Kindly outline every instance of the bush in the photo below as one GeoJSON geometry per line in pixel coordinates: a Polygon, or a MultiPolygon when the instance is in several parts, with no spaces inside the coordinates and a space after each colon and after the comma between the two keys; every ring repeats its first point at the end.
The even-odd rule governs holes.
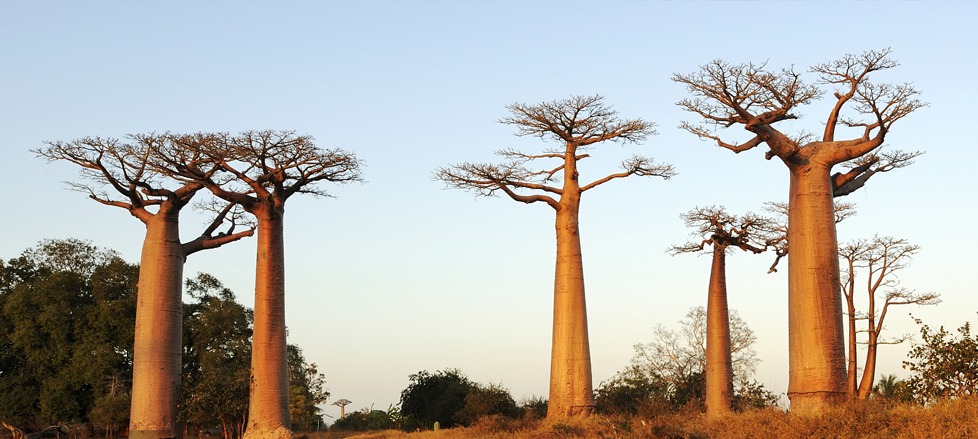
{"type": "Polygon", "coordinates": [[[601,383],[595,394],[596,409],[598,413],[622,416],[651,416],[658,412],[665,410],[669,404],[667,400],[668,386],[664,380],[651,377],[634,366],[617,374],[609,380],[601,383]]]}
{"type": "Polygon", "coordinates": [[[454,415],[465,407],[467,395],[476,385],[466,377],[457,369],[447,369],[433,374],[423,371],[409,376],[411,382],[405,390],[401,392],[400,406],[401,413],[419,421],[429,429],[434,422],[439,422],[442,427],[451,427],[457,425],[454,415]]]}
{"type": "Polygon", "coordinates": [[[477,384],[471,387],[466,397],[464,407],[454,415],[454,420],[460,424],[467,426],[471,425],[480,418],[496,415],[511,418],[518,418],[520,411],[509,391],[500,385],[492,384],[488,386],[482,386],[477,384]]]}
{"type": "MultiPolygon", "coordinates": [[[[943,399],[951,399],[974,394],[978,391],[978,335],[973,337],[970,333],[970,324],[966,322],[963,326],[957,329],[960,337],[954,337],[942,327],[934,333],[929,326],[923,324],[920,330],[924,343],[913,347],[907,355],[913,360],[904,362],[903,367],[909,369],[914,375],[908,380],[913,393],[918,402],[928,404],[943,399]]],[[[917,323],[922,324],[918,318],[917,323]]]]}
{"type": "MultiPolygon", "coordinates": [[[[633,366],[617,374],[609,380],[601,383],[595,394],[596,409],[598,413],[616,416],[634,416],[649,418],[667,413],[680,411],[699,412],[704,410],[705,375],[703,371],[695,372],[671,382],[638,367],[633,366]]],[[[750,382],[743,382],[736,388],[732,403],[734,409],[738,411],[774,407],[781,398],[756,381],[750,382]]]]}
{"type": "Polygon", "coordinates": [[[534,396],[530,398],[521,400],[520,407],[522,413],[522,417],[530,419],[541,419],[546,417],[548,409],[548,401],[546,398],[534,396]]]}
{"type": "Polygon", "coordinates": [[[370,431],[396,429],[405,429],[410,428],[404,424],[406,420],[402,415],[400,411],[396,407],[390,406],[388,411],[374,410],[366,408],[348,414],[334,422],[328,430],[335,431],[370,431]]]}
{"type": "Polygon", "coordinates": [[[755,380],[751,382],[742,382],[739,387],[735,389],[735,393],[732,402],[734,410],[741,412],[748,410],[771,408],[777,406],[780,396],[764,388],[764,385],[755,380]]]}

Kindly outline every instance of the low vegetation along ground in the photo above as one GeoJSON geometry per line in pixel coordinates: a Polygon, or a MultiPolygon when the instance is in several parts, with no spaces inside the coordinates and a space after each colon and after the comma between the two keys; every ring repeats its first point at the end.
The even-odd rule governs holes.
{"type": "Polygon", "coordinates": [[[298,434],[299,439],[380,438],[444,439],[451,438],[702,438],[965,438],[978,437],[978,396],[971,396],[940,402],[928,407],[910,404],[898,404],[877,400],[870,400],[838,408],[820,416],[807,417],[789,414],[777,409],[753,410],[711,420],[699,413],[682,413],[668,414],[648,419],[624,417],[596,416],[585,419],[552,420],[525,418],[514,420],[496,416],[481,419],[471,426],[420,432],[407,432],[389,430],[366,433],[340,432],[298,434]]]}

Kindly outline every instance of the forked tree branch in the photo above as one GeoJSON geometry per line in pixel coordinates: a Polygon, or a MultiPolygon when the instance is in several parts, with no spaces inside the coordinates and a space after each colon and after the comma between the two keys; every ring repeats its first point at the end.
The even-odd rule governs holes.
{"type": "Polygon", "coordinates": [[[623,161],[620,165],[624,172],[609,175],[603,178],[581,187],[580,192],[586,191],[614,179],[627,177],[632,175],[662,177],[667,180],[677,174],[674,168],[671,164],[656,164],[653,159],[640,156],[634,155],[632,157],[623,161]]]}
{"type": "MultiPolygon", "coordinates": [[[[789,167],[800,166],[817,156],[820,161],[832,165],[848,161],[871,153],[881,146],[893,123],[928,104],[917,99],[918,91],[909,84],[875,84],[868,81],[872,73],[896,67],[897,63],[888,58],[890,49],[880,51],[867,51],[860,55],[846,55],[839,60],[814,66],[810,70],[819,75],[818,83],[810,85],[803,83],[800,74],[788,68],[777,71],[768,70],[765,64],[730,64],[718,59],[700,67],[698,72],[673,76],[673,81],[684,85],[692,97],[679,101],[677,105],[702,119],[700,125],[684,121],[680,127],[703,139],[710,139],[722,147],[738,153],[763,142],[769,147],[766,158],[779,157],[789,167]],[[800,117],[793,112],[799,106],[811,103],[825,94],[818,86],[833,86],[836,101],[827,118],[821,141],[804,144],[784,135],[774,127],[775,123],[800,117]],[[740,124],[755,137],[743,144],[721,140],[716,130],[740,124]],[[854,139],[836,140],[838,125],[862,128],[862,134],[854,139]],[[848,109],[855,111],[857,118],[848,117],[842,113],[848,109]]],[[[837,185],[839,197],[861,186],[876,170],[871,166],[862,171],[842,175],[837,185]]]]}

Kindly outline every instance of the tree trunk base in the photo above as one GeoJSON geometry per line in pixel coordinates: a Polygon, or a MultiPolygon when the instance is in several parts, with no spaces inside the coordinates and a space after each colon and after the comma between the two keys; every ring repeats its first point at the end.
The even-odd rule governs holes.
{"type": "Polygon", "coordinates": [[[564,410],[560,410],[548,411],[547,417],[548,419],[555,418],[562,418],[577,417],[582,418],[592,416],[595,412],[595,406],[591,405],[587,406],[573,406],[564,410]]]}
{"type": "Polygon", "coordinates": [[[804,416],[811,415],[818,415],[824,413],[827,409],[841,405],[848,400],[848,394],[845,392],[832,392],[822,391],[820,392],[794,393],[787,394],[790,400],[790,413],[804,416]]]}
{"type": "Polygon", "coordinates": [[[295,436],[292,430],[284,427],[280,427],[273,430],[265,430],[257,428],[250,428],[245,431],[242,439],[295,439],[295,436]]]}
{"type": "Polygon", "coordinates": [[[179,439],[183,438],[182,431],[176,431],[167,429],[165,430],[130,430],[128,437],[131,439],[170,439],[174,438],[179,439]]]}

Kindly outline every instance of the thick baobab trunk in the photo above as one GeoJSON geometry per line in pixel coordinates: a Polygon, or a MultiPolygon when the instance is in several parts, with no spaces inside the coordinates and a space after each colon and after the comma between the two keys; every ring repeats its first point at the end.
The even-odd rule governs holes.
{"type": "Polygon", "coordinates": [[[245,433],[245,439],[290,439],[294,437],[290,424],[285,313],[285,275],[283,215],[281,210],[267,209],[272,212],[262,211],[256,213],[258,220],[256,278],[253,340],[248,428],[245,433]]]}
{"type": "Polygon", "coordinates": [[[553,330],[550,387],[548,417],[587,416],[594,412],[594,405],[585,298],[582,256],[578,223],[579,198],[567,197],[571,200],[562,200],[562,209],[557,212],[556,219],[557,253],[555,274],[553,330]]]}
{"type": "Polygon", "coordinates": [[[830,166],[813,162],[807,165],[794,167],[791,171],[789,203],[789,387],[787,395],[790,399],[792,413],[817,413],[842,401],[846,395],[846,375],[841,300],[841,292],[838,285],[839,269],[833,200],[829,172],[830,166]]]}
{"type": "Polygon", "coordinates": [[[167,212],[162,207],[160,212],[150,218],[146,224],[146,236],[143,244],[140,265],[133,360],[133,379],[129,437],[133,439],[152,439],[182,437],[182,432],[176,423],[176,417],[181,377],[182,333],[182,292],[183,270],[186,257],[179,236],[178,216],[180,211],[167,212]]]}
{"type": "Polygon", "coordinates": [[[712,264],[708,296],[706,339],[706,379],[705,400],[708,416],[715,416],[730,412],[733,393],[733,377],[728,307],[725,277],[725,247],[714,243],[712,264]]]}

